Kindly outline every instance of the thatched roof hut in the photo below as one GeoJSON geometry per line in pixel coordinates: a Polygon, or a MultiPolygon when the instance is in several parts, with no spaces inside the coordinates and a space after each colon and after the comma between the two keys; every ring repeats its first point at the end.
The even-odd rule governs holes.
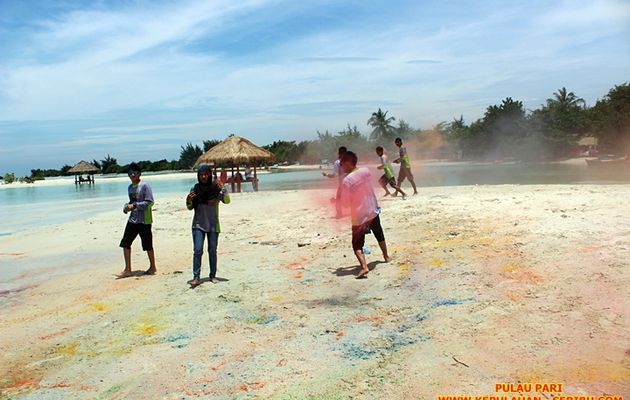
{"type": "Polygon", "coordinates": [[[94,173],[99,171],[99,168],[88,162],[82,160],[66,172],[69,174],[75,174],[75,184],[87,183],[91,184],[94,183],[94,173]],[[86,179],[82,178],[83,173],[88,175],[86,179]]]}
{"type": "Polygon", "coordinates": [[[262,148],[257,146],[247,139],[233,134],[200,156],[193,166],[196,167],[203,163],[214,165],[214,175],[218,174],[216,170],[217,166],[225,166],[231,168],[231,178],[220,178],[223,183],[231,183],[233,193],[236,185],[236,191],[241,192],[241,182],[251,182],[255,191],[258,191],[258,182],[256,166],[260,162],[273,162],[275,158],[274,154],[262,148]],[[248,167],[253,166],[253,176],[247,176],[247,171],[244,179],[239,170],[244,165],[248,167]],[[234,169],[236,167],[236,175],[234,169]]]}
{"type": "Polygon", "coordinates": [[[70,169],[69,168],[68,173],[81,174],[92,174],[99,171],[99,168],[85,161],[82,160],[74,166],[70,169]]]}
{"type": "Polygon", "coordinates": [[[194,165],[195,168],[202,163],[231,166],[252,165],[262,161],[271,162],[276,158],[271,152],[257,146],[247,139],[235,135],[231,135],[220,143],[213,147],[198,158],[194,165]]]}

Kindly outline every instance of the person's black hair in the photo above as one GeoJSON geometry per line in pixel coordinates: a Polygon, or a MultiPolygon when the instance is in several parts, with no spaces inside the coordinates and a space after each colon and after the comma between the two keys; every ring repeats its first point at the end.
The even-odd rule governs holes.
{"type": "Polygon", "coordinates": [[[348,151],[342,155],[340,161],[342,163],[346,162],[350,162],[353,166],[357,166],[358,159],[357,155],[353,152],[352,151],[348,151]]]}
{"type": "Polygon", "coordinates": [[[402,142],[402,139],[399,137],[398,136],[395,140],[395,142],[399,141],[402,142]]]}
{"type": "Polygon", "coordinates": [[[347,148],[344,146],[340,146],[338,150],[338,154],[341,155],[347,152],[347,148]]]}
{"type": "Polygon", "coordinates": [[[382,146],[377,146],[375,150],[378,151],[382,151],[384,150],[382,146]]]}
{"type": "Polygon", "coordinates": [[[135,172],[142,173],[140,165],[134,162],[130,163],[132,164],[129,164],[128,172],[135,172]]]}

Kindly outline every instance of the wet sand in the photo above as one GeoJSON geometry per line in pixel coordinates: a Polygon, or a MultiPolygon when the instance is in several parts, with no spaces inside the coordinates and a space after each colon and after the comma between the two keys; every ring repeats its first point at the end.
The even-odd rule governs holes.
{"type": "MultiPolygon", "coordinates": [[[[492,394],[495,382],[560,382],[566,394],[630,394],[630,224],[627,201],[630,197],[630,185],[572,185],[520,186],[422,187],[419,195],[407,199],[382,199],[382,222],[394,261],[383,264],[374,238],[368,235],[370,278],[356,281],[357,263],[351,251],[349,221],[334,221],[328,191],[259,192],[233,195],[232,204],[221,206],[222,232],[219,242],[219,281],[190,289],[192,245],[189,213],[181,196],[160,200],[155,207],[154,232],[159,275],[114,279],[122,269],[122,252],[117,248],[126,219],[119,211],[95,216],[86,221],[53,226],[38,232],[28,231],[1,239],[0,268],[9,268],[17,261],[31,260],[39,269],[26,270],[10,289],[0,292],[0,398],[29,399],[172,399],[205,398],[342,399],[348,398],[429,399],[441,394],[492,394]],[[59,275],[60,265],[71,272],[59,275]]],[[[147,263],[138,240],[133,249],[134,271],[145,270],[147,263]]],[[[202,274],[209,273],[205,253],[202,274]]]]}

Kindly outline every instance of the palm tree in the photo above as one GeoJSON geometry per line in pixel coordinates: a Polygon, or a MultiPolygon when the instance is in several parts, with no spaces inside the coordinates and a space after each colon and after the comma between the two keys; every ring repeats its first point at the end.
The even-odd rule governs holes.
{"type": "Polygon", "coordinates": [[[578,97],[572,92],[567,92],[567,88],[563,87],[553,94],[554,98],[547,99],[548,106],[556,105],[561,108],[580,107],[586,106],[584,99],[578,97]]]}
{"type": "Polygon", "coordinates": [[[369,137],[373,140],[379,140],[385,138],[391,132],[395,129],[391,123],[396,120],[394,117],[387,117],[388,110],[384,112],[379,108],[377,112],[373,112],[370,118],[366,123],[374,128],[369,137]]]}

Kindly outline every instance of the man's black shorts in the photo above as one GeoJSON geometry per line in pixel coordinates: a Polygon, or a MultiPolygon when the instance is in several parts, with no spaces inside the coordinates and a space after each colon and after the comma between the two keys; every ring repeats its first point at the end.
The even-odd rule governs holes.
{"type": "Polygon", "coordinates": [[[382,187],[386,187],[388,183],[392,188],[396,188],[396,179],[393,177],[392,177],[388,179],[386,174],[384,174],[379,178],[379,182],[382,187]]]}
{"type": "Polygon", "coordinates": [[[151,224],[134,224],[128,222],[125,228],[124,234],[119,246],[127,249],[131,248],[132,243],[139,234],[140,236],[143,250],[148,251],[153,250],[151,224]]]}
{"type": "Polygon", "coordinates": [[[377,215],[374,219],[364,224],[360,225],[352,226],[352,244],[353,250],[362,250],[364,246],[365,242],[365,235],[371,231],[379,243],[385,240],[384,234],[381,225],[380,220],[380,216],[377,215]]]}

